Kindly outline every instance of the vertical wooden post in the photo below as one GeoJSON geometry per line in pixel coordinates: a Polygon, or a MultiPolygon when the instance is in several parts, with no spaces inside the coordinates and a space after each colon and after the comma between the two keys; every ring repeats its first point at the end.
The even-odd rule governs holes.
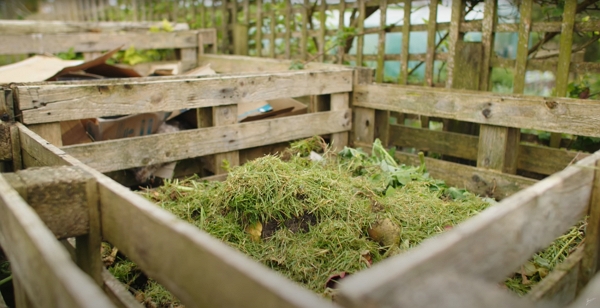
{"type": "Polygon", "coordinates": [[[259,57],[262,57],[262,4],[262,0],[256,0],[256,39],[255,37],[256,45],[256,49],[257,53],[255,54],[259,57]]]}
{"type": "Polygon", "coordinates": [[[285,58],[287,59],[291,59],[291,45],[292,29],[291,25],[292,15],[292,7],[291,0],[285,0],[285,18],[284,16],[285,35],[284,41],[285,47],[285,58]]]}
{"type": "Polygon", "coordinates": [[[484,15],[482,23],[482,35],[483,55],[480,79],[479,90],[484,91],[489,91],[491,70],[491,59],[494,53],[493,47],[494,45],[494,28],[497,21],[497,0],[485,0],[484,15]]]}
{"type": "Polygon", "coordinates": [[[411,4],[412,0],[404,0],[404,15],[402,33],[401,63],[401,65],[398,82],[400,84],[408,84],[408,66],[409,50],[410,28],[411,4]]]}
{"type": "MultiPolygon", "coordinates": [[[[364,145],[371,145],[375,138],[375,110],[373,109],[357,107],[352,107],[353,111],[352,140],[352,146],[357,147],[364,145]]],[[[354,71],[354,84],[371,84],[373,80],[372,69],[368,68],[359,68],[354,71]]]]}
{"type": "Polygon", "coordinates": [[[378,43],[377,67],[376,72],[376,82],[382,83],[384,79],[385,57],[385,49],[386,27],[387,0],[380,0],[380,14],[381,12],[380,21],[380,25],[378,43]]]}
{"type": "Polygon", "coordinates": [[[326,46],[325,48],[326,20],[326,0],[320,0],[319,13],[319,26],[318,45],[319,43],[318,50],[319,55],[318,60],[320,62],[324,62],[325,60],[326,46]]]}
{"type": "MultiPolygon", "coordinates": [[[[516,128],[501,127],[488,125],[481,125],[480,129],[478,149],[477,166],[480,167],[513,174],[517,171],[518,146],[520,141],[520,130],[516,128]]],[[[531,16],[532,0],[524,0],[521,4],[521,19],[519,29],[519,42],[517,50],[517,63],[515,68],[514,93],[522,93],[524,86],[524,77],[526,65],[529,34],[531,26],[531,16]]],[[[495,20],[489,21],[490,17],[493,11],[485,14],[489,17],[483,22],[489,27],[495,20]]],[[[486,9],[493,6],[491,3],[486,3],[486,9]]],[[[478,88],[485,87],[488,85],[478,85],[478,88]]],[[[484,54],[483,59],[490,56],[488,54],[484,54]]],[[[490,38],[488,32],[486,40],[490,38]]],[[[480,71],[485,70],[484,66],[480,71]]],[[[492,44],[488,40],[486,43],[492,44]]]]}
{"type": "MultiPolygon", "coordinates": [[[[345,14],[346,6],[345,0],[341,0],[339,4],[339,15],[338,28],[340,33],[345,33],[345,14]]],[[[342,45],[342,42],[338,42],[338,51],[337,49],[338,56],[337,63],[341,65],[344,63],[345,46],[346,42],[345,40],[342,45]]]]}
{"type": "Polygon", "coordinates": [[[241,55],[248,55],[248,28],[247,24],[238,23],[235,25],[234,32],[234,54],[241,55]]]}
{"type": "Polygon", "coordinates": [[[434,69],[435,47],[436,43],[435,42],[437,23],[437,16],[438,0],[430,0],[429,13],[430,11],[427,27],[428,28],[427,35],[427,48],[425,64],[425,76],[424,85],[430,87],[434,85],[433,77],[434,75],[434,69]]]}
{"type": "Polygon", "coordinates": [[[271,8],[269,11],[269,16],[270,22],[269,27],[270,25],[269,42],[269,57],[271,58],[275,58],[275,52],[276,28],[275,24],[276,24],[275,10],[274,6],[271,6],[271,8]]]}
{"type": "MultiPolygon", "coordinates": [[[[213,107],[213,113],[212,117],[214,126],[219,126],[224,125],[233,124],[237,123],[237,105],[231,105],[225,106],[213,107]]],[[[238,166],[240,162],[239,161],[239,151],[233,151],[231,152],[223,153],[215,155],[215,167],[214,165],[215,174],[222,174],[228,172],[223,168],[222,164],[224,160],[228,160],[230,167],[238,166]]]]}
{"type": "Polygon", "coordinates": [[[100,203],[97,185],[95,178],[91,177],[86,180],[85,188],[89,210],[89,233],[85,235],[76,238],[76,258],[78,266],[91,277],[99,286],[103,286],[103,282],[102,275],[103,265],[100,252],[102,241],[100,214],[100,203]]]}
{"type": "Polygon", "coordinates": [[[364,23],[366,11],[365,4],[365,0],[356,0],[359,7],[358,28],[357,48],[356,55],[356,66],[359,67],[363,65],[363,59],[364,37],[364,23]]]}
{"type": "Polygon", "coordinates": [[[230,54],[229,37],[229,26],[228,5],[228,1],[226,0],[221,0],[221,30],[222,34],[221,49],[222,54],[230,54]]]}
{"type": "Polygon", "coordinates": [[[304,0],[302,13],[302,17],[300,45],[301,59],[303,60],[307,60],[308,56],[307,50],[308,44],[308,22],[309,24],[308,16],[308,12],[310,7],[310,3],[309,0],[304,0]]]}
{"type": "Polygon", "coordinates": [[[204,0],[202,0],[200,4],[199,12],[200,18],[200,28],[206,28],[206,23],[207,25],[206,19],[206,15],[205,11],[206,11],[204,0]]]}
{"type": "MultiPolygon", "coordinates": [[[[346,115],[347,119],[351,117],[351,111],[349,108],[349,93],[336,93],[331,95],[331,111],[341,110],[345,110],[347,111],[346,115]]],[[[341,132],[339,133],[335,133],[331,135],[331,139],[332,147],[336,152],[341,151],[344,147],[348,145],[349,132],[341,132]]],[[[351,123],[351,119],[348,119],[348,123],[351,123]]]]}
{"type": "Polygon", "coordinates": [[[27,295],[25,290],[18,275],[14,274],[13,275],[12,282],[14,290],[14,297],[15,305],[17,308],[28,307],[34,307],[33,303],[31,301],[27,295]]]}
{"type": "Polygon", "coordinates": [[[582,289],[594,276],[598,271],[600,262],[599,257],[600,259],[600,160],[595,163],[596,169],[594,172],[594,179],[588,213],[585,244],[583,248],[584,251],[580,266],[578,281],[578,291],[582,289]]]}
{"type": "Polygon", "coordinates": [[[463,19],[465,9],[465,5],[464,1],[453,1],[452,4],[451,23],[449,31],[449,43],[448,58],[446,66],[447,68],[447,75],[446,88],[453,88],[452,83],[453,83],[454,71],[455,63],[456,45],[459,40],[460,36],[460,25],[463,19]]]}
{"type": "MultiPolygon", "coordinates": [[[[567,96],[567,90],[569,82],[569,77],[571,60],[573,37],[573,31],[577,6],[577,1],[565,1],[565,5],[563,14],[563,18],[560,37],[558,64],[556,76],[556,97],[562,97],[567,96]]],[[[560,147],[562,136],[560,133],[551,133],[550,146],[556,148],[560,147]]]]}

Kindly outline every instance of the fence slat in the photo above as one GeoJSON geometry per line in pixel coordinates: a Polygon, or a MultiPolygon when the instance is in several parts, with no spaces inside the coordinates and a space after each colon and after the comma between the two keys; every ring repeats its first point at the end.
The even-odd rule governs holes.
{"type": "Polygon", "coordinates": [[[482,25],[482,34],[483,56],[480,77],[479,89],[483,91],[488,91],[490,85],[491,63],[491,59],[494,54],[494,29],[497,18],[497,0],[485,0],[484,15],[482,25]]]}
{"type": "Polygon", "coordinates": [[[460,25],[463,19],[465,8],[465,3],[462,1],[452,1],[451,25],[449,31],[449,35],[448,39],[449,41],[448,54],[449,54],[446,66],[447,68],[447,75],[446,88],[453,88],[453,77],[456,72],[454,71],[455,65],[454,65],[456,53],[456,46],[460,38],[460,25]]]}
{"type": "Polygon", "coordinates": [[[377,57],[376,82],[381,83],[384,81],[385,48],[386,36],[386,24],[387,4],[387,0],[380,0],[380,24],[377,52],[378,52],[377,57]]]}
{"type": "MultiPolygon", "coordinates": [[[[345,20],[346,2],[344,1],[340,1],[339,8],[338,33],[340,37],[342,34],[346,32],[345,29],[345,20]]],[[[347,43],[346,39],[342,42],[337,42],[338,46],[338,55],[337,64],[343,64],[344,62],[345,47],[347,43]]]]}
{"type": "Polygon", "coordinates": [[[308,52],[307,54],[309,36],[308,33],[309,13],[310,5],[310,0],[304,0],[303,5],[301,12],[302,16],[301,33],[300,44],[299,49],[300,47],[301,60],[308,60],[308,52]]]}
{"type": "Polygon", "coordinates": [[[429,7],[429,15],[427,35],[427,48],[425,66],[425,78],[424,85],[431,87],[433,86],[434,65],[435,49],[436,45],[435,40],[436,34],[438,1],[439,0],[431,0],[429,7]]]}
{"type": "Polygon", "coordinates": [[[319,46],[318,51],[319,55],[318,60],[320,62],[325,62],[326,44],[325,36],[326,32],[326,0],[320,0],[319,11],[319,27],[318,42],[319,46]]]}
{"type": "MultiPolygon", "coordinates": [[[[285,59],[291,59],[291,46],[292,42],[291,40],[293,31],[291,22],[293,17],[292,12],[292,7],[291,0],[285,0],[284,17],[284,21],[285,31],[284,35],[285,53],[285,59]]],[[[294,28],[296,28],[296,25],[294,21],[294,28]]]]}
{"type": "Polygon", "coordinates": [[[402,39],[401,58],[401,62],[400,75],[398,81],[399,84],[408,84],[408,69],[409,53],[410,31],[410,26],[411,6],[412,0],[404,0],[404,16],[402,30],[402,39]]]}

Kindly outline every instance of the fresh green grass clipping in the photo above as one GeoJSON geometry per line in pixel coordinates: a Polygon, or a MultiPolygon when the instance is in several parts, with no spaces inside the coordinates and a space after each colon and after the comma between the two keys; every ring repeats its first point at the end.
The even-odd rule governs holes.
{"type": "Polygon", "coordinates": [[[326,152],[324,161],[314,162],[307,158],[307,150],[314,148],[295,145],[296,151],[284,154],[285,160],[278,156],[266,156],[233,169],[225,182],[200,182],[194,179],[168,182],[161,188],[146,192],[146,196],[173,213],[280,273],[318,293],[325,292],[325,283],[329,276],[340,272],[355,273],[386,257],[416,246],[422,241],[446,230],[485,209],[489,203],[463,190],[448,187],[442,182],[431,179],[425,172],[424,163],[416,167],[398,166],[381,144],[375,143],[372,156],[349,148],[338,155],[326,152]],[[375,223],[387,218],[401,229],[400,242],[386,248],[369,238],[367,230],[375,223]],[[259,228],[258,222],[263,229],[269,226],[278,225],[269,237],[253,238],[248,230],[259,228]],[[292,227],[299,217],[307,217],[315,222],[305,229],[292,227]]]}

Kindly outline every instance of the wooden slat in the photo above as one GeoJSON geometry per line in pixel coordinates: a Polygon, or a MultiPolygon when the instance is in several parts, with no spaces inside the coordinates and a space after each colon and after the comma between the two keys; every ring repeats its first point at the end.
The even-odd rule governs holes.
{"type": "Polygon", "coordinates": [[[594,100],[537,97],[521,95],[505,95],[463,90],[453,90],[434,88],[423,88],[411,86],[389,85],[355,85],[353,106],[439,117],[477,123],[519,128],[524,128],[589,136],[600,137],[600,132],[597,128],[597,114],[600,114],[600,105],[594,100]]]}
{"type": "MultiPolygon", "coordinates": [[[[477,160],[478,141],[478,137],[470,135],[462,134],[418,128],[414,128],[401,125],[390,125],[390,139],[392,144],[401,147],[415,148],[419,150],[471,160],[477,160]]],[[[547,147],[527,144],[520,144],[518,150],[518,169],[524,170],[541,174],[548,175],[558,172],[570,165],[590,155],[589,154],[561,149],[555,149],[547,147]]]]}
{"type": "Polygon", "coordinates": [[[375,80],[376,82],[381,83],[384,81],[385,56],[386,28],[387,2],[388,0],[379,0],[380,6],[380,30],[378,34],[377,59],[377,66],[375,80]]]}
{"type": "MultiPolygon", "coordinates": [[[[600,169],[596,169],[592,196],[589,207],[586,230],[585,246],[583,248],[582,260],[577,284],[580,289],[584,287],[598,272],[600,264],[600,183],[600,169]]],[[[600,163],[596,163],[596,168],[600,167],[600,163]]]]}
{"type": "Polygon", "coordinates": [[[350,131],[350,110],[339,110],[330,112],[325,112],[253,122],[178,132],[177,134],[162,134],[100,142],[83,145],[75,145],[62,148],[66,152],[99,171],[105,172],[189,158],[233,151],[264,145],[270,143],[282,142],[319,135],[350,131]],[[323,123],[318,126],[313,123],[323,123]]]}
{"type": "Polygon", "coordinates": [[[463,19],[465,5],[463,1],[452,1],[451,25],[449,31],[449,42],[448,53],[449,55],[447,63],[447,75],[446,88],[453,88],[453,82],[454,74],[459,72],[454,71],[455,66],[456,46],[460,38],[460,24],[463,19]]]}
{"type": "Polygon", "coordinates": [[[13,156],[12,141],[11,142],[10,126],[8,123],[0,121],[0,165],[2,161],[8,161],[12,160],[13,156]]]}
{"type": "Polygon", "coordinates": [[[356,48],[356,61],[355,66],[363,66],[363,60],[364,38],[364,24],[366,11],[365,4],[366,0],[357,0],[357,5],[359,6],[358,25],[358,29],[357,27],[358,34],[356,48]]]}
{"type": "Polygon", "coordinates": [[[533,3],[533,0],[522,0],[520,7],[520,18],[516,59],[513,76],[513,93],[522,94],[525,86],[525,76],[528,54],[530,32],[531,30],[531,19],[533,3]]]}
{"type": "MultiPolygon", "coordinates": [[[[285,4],[284,15],[284,23],[285,31],[284,35],[285,53],[285,59],[291,59],[291,39],[293,30],[291,24],[293,20],[291,0],[284,0],[285,4]]],[[[296,26],[294,22],[294,27],[296,26]]]]}
{"type": "MultiPolygon", "coordinates": [[[[352,113],[349,109],[349,93],[338,93],[331,95],[331,111],[345,111],[344,116],[345,123],[348,130],[343,132],[335,133],[331,135],[332,148],[336,151],[340,151],[349,144],[349,134],[348,132],[351,128],[352,119],[351,118],[352,113]]],[[[312,122],[315,123],[320,123],[318,122],[312,122]]]]}
{"type": "Polygon", "coordinates": [[[267,74],[255,74],[250,76],[220,77],[180,80],[138,82],[131,80],[119,80],[103,85],[59,85],[19,86],[15,88],[19,95],[19,102],[22,112],[22,122],[28,124],[61,121],[85,118],[153,112],[225,105],[236,103],[254,102],[278,98],[325,94],[352,91],[352,70],[330,72],[292,71],[275,75],[267,74]]]}
{"type": "Polygon", "coordinates": [[[262,25],[263,21],[262,14],[263,5],[262,4],[262,0],[256,0],[256,31],[255,35],[256,49],[256,54],[258,57],[262,57],[262,25]]]}
{"type": "Polygon", "coordinates": [[[308,55],[307,51],[308,47],[308,39],[309,39],[308,35],[309,19],[308,21],[309,15],[309,10],[311,5],[309,0],[304,0],[303,5],[301,12],[302,23],[300,25],[301,29],[300,46],[300,57],[303,61],[308,59],[308,55]]]}
{"type": "MultiPolygon", "coordinates": [[[[21,124],[17,124],[24,139],[28,139],[26,151],[44,153],[45,159],[36,156],[36,160],[61,161],[66,164],[78,166],[93,175],[99,184],[102,219],[102,229],[104,238],[116,246],[149,275],[163,285],[187,306],[216,307],[234,307],[249,306],[272,307],[329,307],[333,305],[259,264],[195,227],[178,219],[173,215],[110,179],[96,170],[84,164],[52,145],[48,144],[21,124]],[[43,150],[29,150],[30,147],[43,150]]],[[[88,296],[86,299],[90,305],[99,303],[99,307],[107,307],[111,305],[93,301],[94,297],[88,296]]],[[[6,216],[0,216],[1,221],[6,216]]]]}
{"type": "MultiPolygon", "coordinates": [[[[225,55],[213,55],[205,54],[200,57],[200,65],[210,64],[212,69],[213,69],[219,73],[247,73],[270,72],[288,72],[292,62],[291,60],[285,60],[265,58],[225,55]]],[[[309,62],[304,65],[304,68],[308,70],[332,70],[336,71],[348,69],[339,65],[334,65],[325,63],[309,62]]]]}
{"type": "Polygon", "coordinates": [[[49,142],[57,146],[62,146],[62,136],[61,127],[59,122],[54,122],[50,123],[46,123],[33,125],[29,126],[31,130],[45,139],[49,142]]]}
{"type": "Polygon", "coordinates": [[[408,84],[408,62],[409,58],[410,26],[411,6],[412,0],[404,0],[404,16],[402,30],[402,38],[401,59],[401,63],[400,74],[398,82],[400,84],[408,84]]]}
{"type": "MultiPolygon", "coordinates": [[[[339,9],[338,32],[341,33],[346,33],[345,24],[345,23],[346,1],[340,1],[339,5],[339,9]]],[[[344,62],[344,58],[346,41],[344,41],[343,44],[338,43],[337,52],[338,57],[336,62],[338,63],[336,64],[343,64],[344,62]]]]}
{"type": "Polygon", "coordinates": [[[269,25],[269,57],[271,58],[275,58],[276,54],[275,50],[276,48],[276,25],[275,8],[272,8],[269,12],[269,20],[270,18],[269,25]]]}
{"type": "Polygon", "coordinates": [[[327,20],[326,11],[326,0],[320,0],[319,11],[319,32],[317,40],[318,42],[318,51],[319,55],[318,58],[318,62],[324,62],[325,58],[326,48],[325,44],[326,44],[325,40],[326,28],[326,18],[327,20]]]}
{"type": "Polygon", "coordinates": [[[437,16],[438,0],[431,0],[429,6],[429,14],[427,36],[427,51],[426,53],[424,85],[431,87],[433,86],[434,68],[435,43],[436,34],[437,16]]]}
{"type": "MultiPolygon", "coordinates": [[[[96,32],[114,32],[125,31],[129,32],[133,31],[146,32],[153,26],[160,26],[161,22],[76,22],[54,21],[26,20],[0,20],[0,33],[15,35],[18,34],[34,34],[38,33],[42,34],[61,33],[96,32]]],[[[188,23],[177,23],[172,25],[174,31],[190,30],[188,23]]]]}
{"type": "Polygon", "coordinates": [[[103,282],[103,288],[106,293],[113,302],[117,307],[126,308],[140,308],[144,307],[140,303],[136,301],[132,294],[128,291],[122,283],[118,280],[107,270],[103,268],[102,274],[103,282]]]}
{"type": "Polygon", "coordinates": [[[81,33],[59,34],[42,34],[20,35],[0,34],[0,42],[7,42],[0,46],[0,54],[47,53],[67,52],[72,47],[74,52],[83,52],[104,51],[113,49],[123,45],[125,49],[133,45],[137,49],[193,48],[197,46],[197,31],[179,31],[177,32],[171,32],[149,33],[142,35],[135,33],[81,33]]]}
{"type": "MultiPolygon", "coordinates": [[[[222,106],[213,108],[213,124],[217,130],[220,130],[221,126],[230,125],[237,123],[237,105],[231,105],[229,106],[222,106]]],[[[216,154],[214,157],[215,165],[213,170],[215,174],[227,173],[229,170],[223,168],[222,164],[225,160],[232,167],[239,166],[240,162],[240,157],[238,151],[231,151],[229,152],[216,154]]],[[[232,143],[236,141],[235,137],[229,136],[227,142],[232,143]]],[[[222,141],[225,143],[225,140],[222,141]]],[[[205,136],[205,138],[209,136],[205,136]]]]}
{"type": "Polygon", "coordinates": [[[516,173],[517,167],[518,146],[520,141],[520,132],[518,129],[488,125],[481,125],[480,129],[477,162],[477,167],[490,169],[512,174],[516,173]]]}
{"type": "Polygon", "coordinates": [[[491,59],[494,54],[494,34],[493,30],[496,24],[497,18],[497,0],[485,0],[484,15],[482,23],[482,38],[483,56],[481,68],[479,90],[488,91],[490,86],[491,64],[491,59]]]}
{"type": "Polygon", "coordinates": [[[11,264],[13,275],[20,281],[21,285],[28,297],[34,305],[42,307],[112,307],[110,300],[104,295],[99,287],[72,262],[68,253],[59,243],[33,210],[5,180],[0,174],[0,243],[11,264]]]}
{"type": "Polygon", "coordinates": [[[399,306],[414,307],[428,307],[417,300],[435,295],[448,299],[452,296],[438,289],[422,289],[415,282],[423,277],[436,276],[450,268],[465,276],[479,277],[485,281],[500,282],[511,272],[526,261],[534,253],[544,247],[578,221],[586,212],[590,198],[594,172],[593,168],[600,157],[599,152],[540,182],[505,199],[501,203],[486,210],[441,235],[425,241],[413,250],[398,256],[380,262],[367,271],[350,276],[341,284],[340,298],[345,307],[395,307],[399,306]]]}

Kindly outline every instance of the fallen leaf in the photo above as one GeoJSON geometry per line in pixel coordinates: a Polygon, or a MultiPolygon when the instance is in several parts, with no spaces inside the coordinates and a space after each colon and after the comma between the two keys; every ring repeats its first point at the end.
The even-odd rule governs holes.
{"type": "Polygon", "coordinates": [[[259,222],[257,222],[253,225],[249,225],[246,229],[245,231],[250,235],[252,241],[257,242],[259,242],[261,239],[261,235],[263,227],[261,223],[259,222]]]}
{"type": "Polygon", "coordinates": [[[333,289],[337,288],[338,283],[343,279],[351,275],[345,272],[339,272],[341,273],[331,275],[327,280],[325,286],[325,288],[333,289]]]}

